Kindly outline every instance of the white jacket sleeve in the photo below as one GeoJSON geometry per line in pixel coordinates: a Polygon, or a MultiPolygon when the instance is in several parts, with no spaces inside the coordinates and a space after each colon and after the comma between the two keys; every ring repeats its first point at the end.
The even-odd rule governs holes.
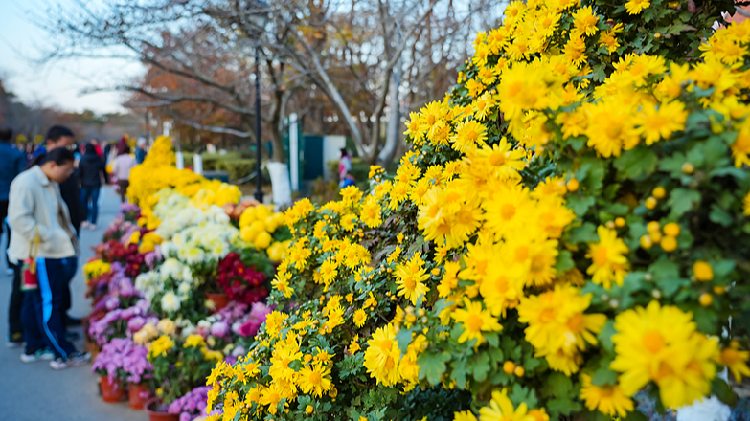
{"type": "Polygon", "coordinates": [[[36,223],[34,216],[34,210],[35,206],[33,194],[30,192],[28,187],[13,182],[11,186],[9,200],[9,224],[14,235],[18,235],[33,242],[35,227],[39,227],[39,234],[41,242],[47,242],[52,240],[52,234],[48,228],[36,223]]]}

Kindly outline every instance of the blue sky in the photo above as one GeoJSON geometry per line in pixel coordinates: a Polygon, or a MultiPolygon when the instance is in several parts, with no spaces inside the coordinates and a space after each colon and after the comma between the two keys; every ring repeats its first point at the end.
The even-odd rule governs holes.
{"type": "Polygon", "coordinates": [[[130,80],[142,74],[145,70],[139,63],[114,59],[69,59],[39,66],[32,62],[48,44],[45,41],[46,35],[30,22],[26,12],[30,10],[44,10],[53,5],[72,6],[76,3],[72,0],[0,0],[0,75],[7,84],[8,88],[22,100],[29,103],[37,102],[66,111],[81,111],[88,108],[99,113],[125,111],[120,105],[123,99],[122,93],[110,92],[82,95],[81,90],[99,86],[114,86],[120,81],[130,80]]]}

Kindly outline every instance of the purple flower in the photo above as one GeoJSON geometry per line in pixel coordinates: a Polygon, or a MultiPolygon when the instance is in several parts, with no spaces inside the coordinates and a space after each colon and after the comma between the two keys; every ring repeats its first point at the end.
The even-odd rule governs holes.
{"type": "Polygon", "coordinates": [[[148,362],[147,358],[148,354],[146,347],[134,344],[130,339],[115,338],[110,342],[103,345],[102,351],[97,357],[92,369],[95,372],[105,372],[108,377],[113,378],[118,376],[131,383],[137,384],[141,382],[145,376],[149,376],[153,368],[148,362]]]}
{"type": "Polygon", "coordinates": [[[132,333],[136,333],[137,332],[145,325],[146,321],[143,317],[139,316],[136,316],[128,321],[127,326],[128,330],[132,333]]]}
{"type": "Polygon", "coordinates": [[[202,414],[204,414],[208,399],[208,391],[212,388],[208,387],[198,387],[189,392],[184,396],[177,399],[170,404],[168,412],[171,414],[180,414],[180,421],[188,420],[189,421],[202,414]]]}
{"type": "Polygon", "coordinates": [[[223,337],[230,333],[230,328],[226,321],[219,321],[214,323],[211,327],[211,334],[218,337],[223,337]]]}
{"type": "Polygon", "coordinates": [[[245,348],[241,345],[237,345],[232,352],[232,354],[230,354],[234,357],[237,357],[241,355],[244,355],[246,352],[245,348]]]}
{"type": "Polygon", "coordinates": [[[119,307],[121,301],[117,298],[107,298],[105,301],[105,307],[109,310],[113,310],[119,307]]]}

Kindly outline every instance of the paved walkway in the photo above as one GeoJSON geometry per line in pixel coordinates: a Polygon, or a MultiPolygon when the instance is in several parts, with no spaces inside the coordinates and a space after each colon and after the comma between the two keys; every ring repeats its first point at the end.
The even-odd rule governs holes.
{"type": "MultiPolygon", "coordinates": [[[[143,421],[147,419],[147,414],[143,411],[129,410],[126,403],[116,404],[105,404],[100,398],[96,378],[91,369],[91,365],[59,371],[52,370],[47,362],[25,364],[20,361],[21,348],[10,349],[5,346],[8,335],[7,317],[11,287],[11,277],[5,274],[5,259],[0,259],[0,339],[0,413],[0,419],[18,421],[67,421],[136,420],[143,421]]],[[[119,211],[119,198],[111,188],[105,186],[97,231],[84,230],[81,235],[81,261],[85,262],[93,253],[90,248],[101,242],[101,234],[119,211]]],[[[72,284],[73,307],[70,314],[77,317],[86,316],[90,310],[90,300],[84,299],[85,285],[80,269],[72,284]]],[[[83,348],[82,340],[77,343],[79,350],[83,348]]],[[[1,244],[7,242],[4,235],[1,244]]]]}

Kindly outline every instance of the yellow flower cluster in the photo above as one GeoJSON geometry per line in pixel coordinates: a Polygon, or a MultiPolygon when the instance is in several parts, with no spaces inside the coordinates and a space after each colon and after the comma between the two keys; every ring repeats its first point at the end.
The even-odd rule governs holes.
{"type": "Polygon", "coordinates": [[[694,400],[707,396],[711,389],[711,382],[716,374],[715,360],[719,357],[717,342],[696,331],[695,324],[692,320],[692,314],[684,312],[673,306],[662,306],[653,300],[646,308],[640,307],[631,310],[627,310],[616,317],[614,326],[618,333],[612,337],[617,356],[610,367],[622,373],[620,379],[622,390],[627,396],[631,396],[652,381],[659,386],[662,401],[666,407],[675,408],[692,404],[694,400]]]}
{"type": "Polygon", "coordinates": [[[158,199],[153,196],[163,188],[173,188],[191,198],[195,207],[204,209],[212,205],[221,206],[228,203],[239,203],[241,195],[238,187],[229,185],[216,180],[208,180],[190,170],[184,169],[180,170],[173,166],[175,161],[171,146],[170,138],[162,136],[155,140],[143,164],[136,166],[131,171],[127,193],[129,200],[142,208],[142,219],[138,222],[143,226],[148,226],[150,230],[157,228],[160,222],[152,213],[151,209],[156,203],[158,199]]]}
{"type": "Polygon", "coordinates": [[[101,276],[101,275],[110,271],[110,264],[102,261],[101,259],[97,259],[86,263],[83,267],[83,272],[84,276],[87,281],[92,278],[101,276]]]}
{"type": "MultiPolygon", "coordinates": [[[[557,375],[571,377],[579,397],[589,410],[622,417],[634,410],[633,394],[650,384],[657,385],[663,405],[674,409],[709,394],[718,364],[729,367],[735,376],[749,375],[748,353],[735,344],[720,350],[717,340],[697,330],[693,314],[659,302],[673,282],[689,283],[690,265],[671,261],[668,253],[676,250],[678,241],[687,242],[675,217],[664,224],[661,251],[639,246],[638,237],[648,234],[653,242],[662,235],[661,225],[629,224],[668,201],[673,208],[692,208],[701,197],[675,206],[662,184],[649,186],[640,206],[639,190],[628,191],[641,173],[620,179],[616,169],[642,164],[619,161],[636,147],[649,153],[662,146],[688,142],[675,138],[688,129],[690,114],[711,109],[714,117],[705,122],[706,133],[727,134],[722,142],[737,167],[750,164],[750,111],[743,93],[750,87],[750,70],[742,70],[750,38],[750,22],[719,30],[701,47],[702,58],[683,65],[653,54],[621,54],[620,36],[629,29],[576,0],[540,0],[510,3],[501,28],[477,35],[474,56],[458,77],[462,86],[453,94],[411,113],[405,134],[415,147],[401,158],[396,174],[388,178],[378,166],[370,171],[372,187],[366,194],[353,186],[341,190],[342,199],[317,207],[303,198],[284,214],[293,236],[273,281],[272,299],[280,308],[269,315],[248,358],[234,367],[219,365],[212,376],[209,409],[221,393],[226,415],[247,414],[260,418],[292,416],[295,403],[324,401],[335,402],[338,385],[349,381],[316,358],[323,353],[342,367],[359,360],[371,379],[368,387],[413,389],[418,383],[480,389],[492,395],[479,420],[548,421],[545,409],[529,411],[526,404],[514,405],[503,387],[528,387],[515,378],[557,375]],[[488,380],[475,365],[473,380],[467,380],[468,364],[487,360],[504,370],[488,380]],[[607,66],[592,70],[592,46],[608,51],[607,66]],[[624,196],[619,203],[601,203],[602,190],[621,190],[624,196]],[[668,275],[657,286],[643,286],[660,270],[668,275]],[[646,307],[635,307],[633,296],[649,288],[639,299],[646,307]],[[323,350],[334,341],[344,352],[323,350]],[[592,376],[597,368],[608,376],[592,376]],[[606,295],[624,297],[623,303],[606,295]]],[[[715,275],[710,263],[701,260],[692,268],[694,281],[711,282],[715,275]]],[[[697,188],[698,181],[679,177],[694,170],[666,167],[684,187],[697,188]]],[[[635,16],[651,7],[648,1],[630,0],[624,8],[635,16]]],[[[711,306],[686,292],[685,305],[711,306]]],[[[456,420],[476,420],[472,412],[457,412],[456,420]]],[[[257,236],[261,231],[245,221],[245,234],[257,236]]],[[[744,199],[745,214],[750,214],[750,193],[744,199]]],[[[727,282],[713,291],[727,293],[727,282]]]]}
{"type": "Polygon", "coordinates": [[[282,212],[274,212],[271,208],[264,205],[259,205],[246,208],[240,216],[239,223],[240,234],[243,241],[251,243],[259,250],[265,250],[271,260],[275,262],[280,262],[284,257],[289,242],[273,241],[272,234],[285,223],[285,218],[282,212]]]}

